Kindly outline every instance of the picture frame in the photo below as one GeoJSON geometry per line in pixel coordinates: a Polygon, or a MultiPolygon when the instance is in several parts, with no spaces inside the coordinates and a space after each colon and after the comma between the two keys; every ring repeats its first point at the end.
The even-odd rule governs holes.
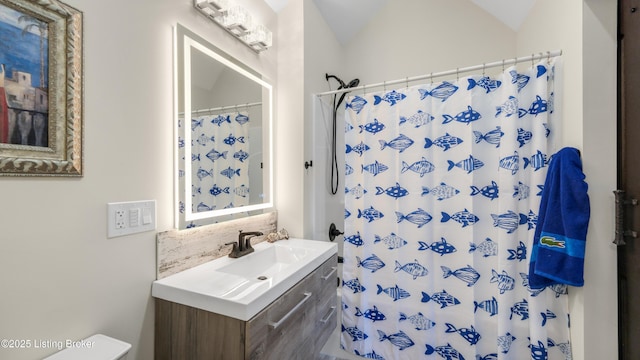
{"type": "Polygon", "coordinates": [[[0,0],[0,37],[7,40],[0,41],[0,176],[83,176],[83,33],[82,12],[57,0],[0,0]]]}

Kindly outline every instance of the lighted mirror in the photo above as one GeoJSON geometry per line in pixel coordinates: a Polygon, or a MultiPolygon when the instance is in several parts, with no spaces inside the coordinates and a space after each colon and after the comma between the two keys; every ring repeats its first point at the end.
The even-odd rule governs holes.
{"type": "Polygon", "coordinates": [[[272,154],[272,87],[264,77],[179,24],[175,28],[175,60],[175,121],[176,145],[175,149],[176,227],[180,229],[209,224],[234,218],[258,213],[272,206],[273,187],[272,154]]]}

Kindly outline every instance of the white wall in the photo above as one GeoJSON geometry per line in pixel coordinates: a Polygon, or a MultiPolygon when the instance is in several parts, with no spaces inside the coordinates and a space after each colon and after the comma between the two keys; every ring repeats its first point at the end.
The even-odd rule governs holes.
{"type": "MultiPolygon", "coordinates": [[[[64,0],[84,13],[84,178],[34,178],[0,177],[0,225],[0,289],[0,338],[61,341],[83,338],[95,333],[103,333],[133,344],[129,359],[153,359],[154,306],[150,291],[155,275],[155,231],[111,239],[106,238],[106,202],[157,199],[157,231],[173,228],[172,25],[179,22],[275,81],[277,46],[258,56],[194,10],[191,0],[100,1],[64,0]]],[[[261,0],[245,0],[247,6],[260,22],[277,32],[277,15],[261,0]]],[[[0,348],[0,359],[40,359],[58,349],[28,349],[12,350],[0,348]]]]}

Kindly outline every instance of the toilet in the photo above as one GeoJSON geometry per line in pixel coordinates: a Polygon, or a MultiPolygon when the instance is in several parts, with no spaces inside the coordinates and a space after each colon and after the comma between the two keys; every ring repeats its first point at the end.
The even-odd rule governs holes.
{"type": "Polygon", "coordinates": [[[131,345],[125,342],[101,334],[97,334],[87,338],[76,342],[69,347],[44,359],[45,360],[125,360],[130,349],[131,345]]]}

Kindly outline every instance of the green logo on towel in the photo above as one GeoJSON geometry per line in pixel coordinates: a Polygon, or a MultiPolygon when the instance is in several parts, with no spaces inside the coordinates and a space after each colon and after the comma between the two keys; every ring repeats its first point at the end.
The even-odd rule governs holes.
{"type": "Polygon", "coordinates": [[[548,236],[543,236],[540,240],[541,244],[546,246],[551,247],[565,248],[565,241],[557,240],[555,238],[548,236]]]}

